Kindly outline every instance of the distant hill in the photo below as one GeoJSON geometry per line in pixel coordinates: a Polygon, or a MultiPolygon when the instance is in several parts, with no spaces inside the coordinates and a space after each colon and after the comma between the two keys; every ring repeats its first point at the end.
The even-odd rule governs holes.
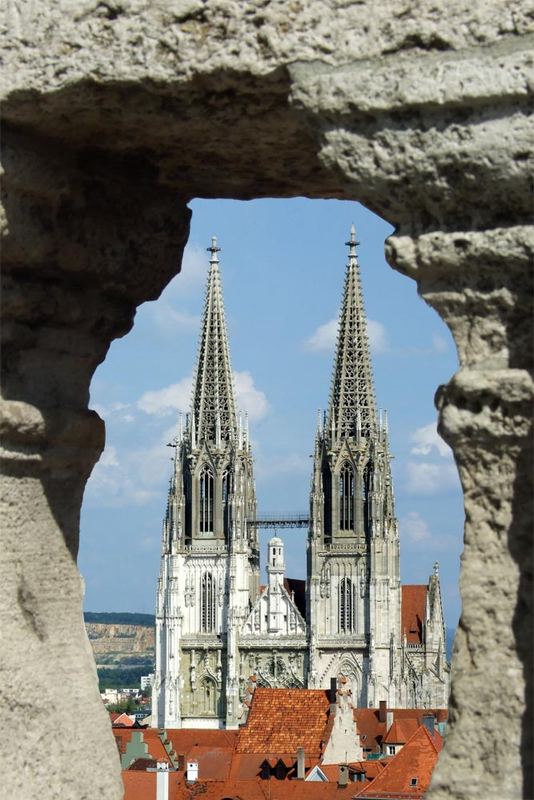
{"type": "Polygon", "coordinates": [[[155,627],[155,616],[149,614],[122,612],[84,612],[84,621],[87,623],[96,623],[110,625],[114,624],[135,625],[147,627],[155,627]]]}

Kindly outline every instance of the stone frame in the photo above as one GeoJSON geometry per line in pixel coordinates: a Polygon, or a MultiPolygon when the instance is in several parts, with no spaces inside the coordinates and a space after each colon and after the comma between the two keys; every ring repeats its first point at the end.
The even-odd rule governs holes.
{"type": "Polygon", "coordinates": [[[191,0],[159,5],[113,0],[98,5],[11,1],[5,5],[4,166],[3,325],[3,545],[1,559],[4,719],[7,728],[5,793],[14,796],[119,799],[122,790],[116,748],[97,692],[96,673],[81,614],[83,587],[76,565],[80,508],[86,480],[104,447],[104,423],[88,407],[90,379],[113,339],[129,332],[138,304],[157,297],[179,268],[191,216],[186,204],[192,197],[333,197],[358,200],[396,226],[385,247],[390,264],[416,281],[419,293],[449,325],[458,347],[460,369],[436,394],[440,433],[453,449],[463,485],[466,517],[461,583],[463,609],[454,651],[449,731],[428,798],[532,797],[532,438],[532,246],[528,116],[529,16],[522,0],[419,4],[342,0],[218,2],[191,0]]]}

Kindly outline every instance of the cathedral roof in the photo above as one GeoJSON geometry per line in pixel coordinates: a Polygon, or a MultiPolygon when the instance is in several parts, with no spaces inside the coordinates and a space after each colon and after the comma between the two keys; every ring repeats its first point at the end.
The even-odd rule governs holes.
{"type": "Polygon", "coordinates": [[[294,755],[298,747],[304,747],[307,756],[312,758],[320,756],[325,739],[325,733],[328,721],[330,703],[328,691],[320,689],[273,689],[258,687],[254,693],[253,700],[246,724],[240,731],[237,746],[237,753],[255,753],[284,755],[289,754],[294,755]]]}
{"type": "Polygon", "coordinates": [[[426,604],[428,588],[426,584],[420,585],[402,585],[402,635],[406,635],[407,644],[423,644],[423,626],[426,615],[426,604]]]}
{"type": "Polygon", "coordinates": [[[218,258],[217,253],[221,250],[217,246],[216,237],[212,237],[212,245],[208,249],[210,253],[210,265],[194,386],[192,412],[197,441],[200,443],[204,440],[216,442],[219,436],[226,441],[235,436],[237,429],[234,390],[233,384],[218,258]]]}
{"type": "Polygon", "coordinates": [[[303,618],[306,619],[306,581],[304,580],[284,577],[284,587],[291,597],[292,594],[294,602],[303,618]]]}
{"type": "Polygon", "coordinates": [[[328,420],[329,430],[338,438],[355,435],[358,419],[363,434],[376,429],[376,408],[365,311],[364,307],[356,247],[358,243],[354,227],[352,225],[349,243],[349,252],[342,305],[339,323],[337,346],[332,384],[328,420]]]}

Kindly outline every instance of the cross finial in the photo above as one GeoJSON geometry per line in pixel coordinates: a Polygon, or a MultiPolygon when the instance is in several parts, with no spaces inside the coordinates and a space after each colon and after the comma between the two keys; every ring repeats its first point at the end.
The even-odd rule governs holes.
{"type": "Polygon", "coordinates": [[[353,223],[350,230],[350,239],[345,243],[349,248],[349,257],[356,257],[357,253],[355,248],[360,244],[356,238],[356,229],[353,223]]]}
{"type": "Polygon", "coordinates": [[[217,254],[221,249],[221,248],[217,246],[217,238],[214,234],[211,238],[211,246],[206,249],[211,253],[209,264],[218,263],[218,259],[217,254]]]}

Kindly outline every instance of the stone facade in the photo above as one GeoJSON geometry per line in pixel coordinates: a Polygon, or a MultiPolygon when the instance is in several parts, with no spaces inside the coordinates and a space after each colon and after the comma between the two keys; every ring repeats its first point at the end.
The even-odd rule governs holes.
{"type": "Polygon", "coordinates": [[[246,713],[247,683],[252,673],[258,685],[289,688],[326,688],[341,674],[355,706],[377,706],[382,699],[390,706],[445,707],[449,696],[449,668],[445,656],[445,630],[437,566],[427,587],[415,587],[421,630],[411,634],[405,606],[413,606],[413,591],[404,600],[400,580],[400,541],[394,499],[385,411],[377,414],[355,234],[352,227],[329,410],[317,429],[310,508],[305,606],[300,609],[285,580],[284,544],[277,536],[268,543],[267,586],[259,588],[259,559],[252,454],[247,425],[237,416],[215,236],[212,241],[209,274],[191,411],[180,427],[162,537],[162,562],[157,594],[155,681],[153,691],[153,724],[163,728],[188,727],[237,727],[246,713]]]}
{"type": "Polygon", "coordinates": [[[186,204],[191,197],[337,197],[360,201],[396,226],[385,248],[390,264],[416,281],[420,294],[448,323],[457,344],[460,369],[437,394],[440,432],[454,450],[464,491],[466,519],[460,584],[463,606],[452,666],[451,723],[429,795],[433,800],[486,797],[500,800],[533,796],[532,685],[532,279],[530,78],[532,17],[524,0],[435,2],[311,0],[307,3],[180,0],[165,5],[138,2],[80,3],[10,0],[3,5],[3,228],[2,533],[0,618],[3,633],[4,721],[11,733],[3,754],[12,767],[4,777],[4,791],[12,797],[119,798],[122,790],[116,750],[101,703],[81,611],[83,585],[75,563],[83,488],[104,444],[104,425],[88,408],[90,379],[113,339],[129,332],[137,305],[157,297],[179,268],[190,217],[186,204]],[[77,681],[57,680],[64,670],[77,681]],[[63,737],[43,735],[55,727],[63,737]]]}

